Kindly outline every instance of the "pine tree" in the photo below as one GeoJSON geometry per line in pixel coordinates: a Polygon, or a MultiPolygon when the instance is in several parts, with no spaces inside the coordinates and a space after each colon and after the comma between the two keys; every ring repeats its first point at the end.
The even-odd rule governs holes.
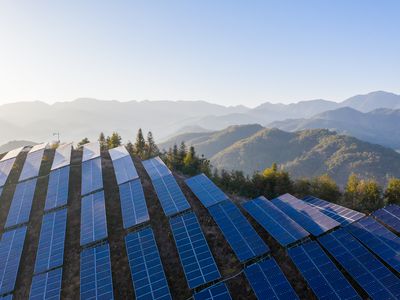
{"type": "Polygon", "coordinates": [[[186,156],[187,152],[187,150],[186,145],[184,141],[182,141],[180,145],[178,153],[179,159],[182,163],[183,162],[186,156]]]}
{"type": "Polygon", "coordinates": [[[151,131],[149,131],[147,135],[147,158],[152,158],[150,157],[158,156],[160,153],[158,147],[155,142],[151,131]]]}
{"type": "Polygon", "coordinates": [[[129,153],[132,154],[134,153],[134,147],[131,141],[128,141],[126,145],[126,148],[129,153]]]}
{"type": "Polygon", "coordinates": [[[117,132],[113,132],[110,138],[109,137],[108,145],[110,149],[120,146],[121,146],[121,142],[122,138],[121,137],[117,132]]]}
{"type": "Polygon", "coordinates": [[[143,136],[142,130],[143,129],[139,128],[136,138],[136,141],[134,147],[135,154],[140,157],[143,158],[145,157],[146,146],[146,142],[143,136]]]}
{"type": "Polygon", "coordinates": [[[86,137],[82,139],[77,145],[78,149],[82,149],[83,147],[83,145],[90,143],[89,139],[86,137]]]}
{"type": "Polygon", "coordinates": [[[100,143],[100,147],[102,151],[107,150],[108,143],[107,142],[105,136],[103,132],[101,132],[99,136],[98,142],[100,143]]]}
{"type": "Polygon", "coordinates": [[[396,178],[391,178],[388,183],[385,193],[385,201],[390,204],[400,204],[400,179],[396,178]]]}

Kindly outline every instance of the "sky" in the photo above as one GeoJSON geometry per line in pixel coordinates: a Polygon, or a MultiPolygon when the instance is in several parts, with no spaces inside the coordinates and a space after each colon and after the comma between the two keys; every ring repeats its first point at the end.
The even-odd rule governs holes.
{"type": "Polygon", "coordinates": [[[319,98],[340,101],[354,95],[382,89],[400,94],[400,1],[342,0],[243,1],[239,0],[176,0],[106,1],[100,0],[42,1],[0,1],[0,104],[12,102],[41,100],[46,102],[67,101],[82,97],[89,97],[107,100],[203,100],[228,106],[242,104],[252,107],[266,101],[287,103],[319,98]]]}

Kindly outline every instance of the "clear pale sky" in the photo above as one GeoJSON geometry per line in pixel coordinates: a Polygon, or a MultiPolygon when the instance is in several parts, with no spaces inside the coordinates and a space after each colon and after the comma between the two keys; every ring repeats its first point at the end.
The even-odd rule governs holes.
{"type": "Polygon", "coordinates": [[[203,100],[226,105],[244,104],[254,106],[265,101],[286,102],[319,98],[338,101],[354,95],[381,89],[400,94],[400,1],[339,0],[247,1],[200,0],[82,1],[21,1],[0,1],[0,104],[11,102],[39,100],[48,102],[67,101],[80,97],[126,100],[203,100]]]}

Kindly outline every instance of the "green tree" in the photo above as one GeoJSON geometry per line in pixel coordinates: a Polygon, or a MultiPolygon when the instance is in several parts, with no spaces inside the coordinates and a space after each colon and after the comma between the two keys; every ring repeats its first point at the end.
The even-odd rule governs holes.
{"type": "Polygon", "coordinates": [[[149,131],[147,135],[147,145],[146,149],[147,154],[147,158],[152,158],[150,157],[158,156],[160,153],[159,149],[155,142],[151,131],[149,131]]]}
{"type": "Polygon", "coordinates": [[[271,167],[264,170],[261,179],[259,176],[255,176],[254,181],[257,182],[257,185],[263,185],[262,192],[264,192],[260,194],[267,196],[269,198],[274,198],[280,195],[287,193],[291,193],[293,189],[293,183],[290,178],[288,173],[282,170],[278,170],[276,163],[274,163],[271,167]]]}
{"type": "Polygon", "coordinates": [[[341,194],[339,186],[336,183],[333,179],[326,174],[325,174],[311,180],[311,195],[313,195],[319,198],[330,201],[330,202],[339,203],[341,199],[341,194]]]}
{"type": "Polygon", "coordinates": [[[146,157],[145,156],[146,146],[146,142],[143,135],[142,130],[143,129],[139,128],[136,138],[136,141],[134,146],[135,152],[136,155],[142,158],[146,157]]]}
{"type": "Polygon", "coordinates": [[[384,195],[386,203],[393,204],[400,204],[400,179],[396,178],[391,178],[389,181],[384,195]]]}
{"type": "Polygon", "coordinates": [[[100,148],[102,151],[107,150],[108,146],[108,144],[106,140],[105,136],[103,132],[101,132],[99,136],[98,143],[99,141],[100,147],[100,148]]]}
{"type": "Polygon", "coordinates": [[[362,211],[369,213],[383,206],[383,202],[382,191],[378,184],[375,180],[362,180],[358,178],[354,173],[349,176],[348,182],[345,189],[345,201],[348,206],[357,210],[362,211]]]}
{"type": "Polygon", "coordinates": [[[121,137],[117,132],[113,132],[110,138],[109,137],[108,146],[111,149],[116,147],[121,146],[121,142],[122,138],[121,137]]]}
{"type": "Polygon", "coordinates": [[[129,153],[132,154],[134,153],[134,146],[131,141],[128,141],[126,145],[126,148],[129,153]]]}
{"type": "Polygon", "coordinates": [[[185,158],[187,153],[187,149],[186,145],[184,141],[182,141],[179,148],[178,153],[179,160],[183,162],[185,158]]]}
{"type": "Polygon", "coordinates": [[[86,137],[82,139],[77,145],[78,149],[82,149],[83,147],[83,145],[90,143],[89,139],[86,137]]]}

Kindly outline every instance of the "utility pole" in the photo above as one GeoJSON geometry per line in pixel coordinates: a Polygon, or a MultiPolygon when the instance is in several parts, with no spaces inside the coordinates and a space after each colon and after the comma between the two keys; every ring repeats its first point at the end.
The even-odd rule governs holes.
{"type": "Polygon", "coordinates": [[[58,132],[54,133],[53,132],[53,136],[57,136],[57,141],[59,145],[60,142],[60,133],[58,132]]]}

